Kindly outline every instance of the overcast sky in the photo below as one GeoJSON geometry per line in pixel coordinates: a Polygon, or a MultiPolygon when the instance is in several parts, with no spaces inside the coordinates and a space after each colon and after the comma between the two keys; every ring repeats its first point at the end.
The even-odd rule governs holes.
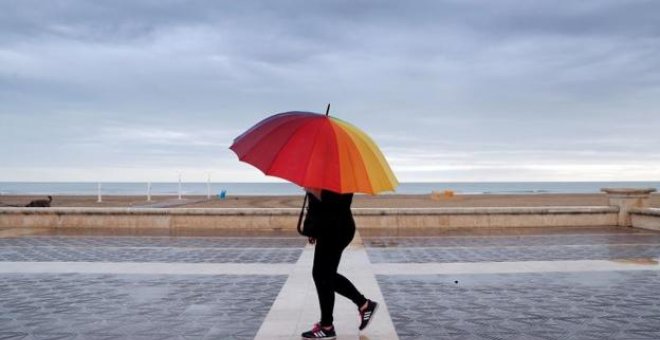
{"type": "Polygon", "coordinates": [[[399,1],[184,1],[0,0],[0,181],[176,181],[179,173],[188,181],[205,181],[209,173],[213,181],[271,181],[249,165],[241,164],[228,148],[234,137],[270,114],[294,110],[322,112],[329,101],[333,114],[362,128],[378,143],[401,181],[660,180],[660,1],[613,0],[581,1],[475,1],[465,0],[399,1]]]}

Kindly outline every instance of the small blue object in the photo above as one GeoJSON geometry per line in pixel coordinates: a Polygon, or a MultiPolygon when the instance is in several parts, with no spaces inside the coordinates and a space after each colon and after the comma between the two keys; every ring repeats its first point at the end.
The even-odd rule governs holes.
{"type": "Polygon", "coordinates": [[[227,192],[226,190],[222,190],[218,195],[218,198],[222,200],[224,200],[226,197],[226,192],[227,192]]]}

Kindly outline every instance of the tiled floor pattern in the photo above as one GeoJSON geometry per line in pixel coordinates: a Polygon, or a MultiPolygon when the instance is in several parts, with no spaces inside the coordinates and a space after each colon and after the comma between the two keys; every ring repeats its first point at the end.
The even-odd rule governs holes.
{"type": "Polygon", "coordinates": [[[287,277],[285,276],[241,276],[237,275],[197,276],[57,274],[5,274],[0,277],[0,339],[252,339],[287,277]]]}
{"type": "MultiPolygon", "coordinates": [[[[342,339],[577,339],[660,339],[660,233],[609,227],[525,233],[505,231],[488,234],[474,233],[387,237],[370,232],[363,240],[366,248],[358,246],[347,250],[340,271],[351,277],[372,296],[383,296],[387,313],[376,328],[360,334],[354,329],[355,308],[339,299],[337,319],[342,339]]],[[[297,237],[220,237],[90,236],[27,235],[20,237],[0,238],[0,339],[252,339],[257,333],[259,339],[298,339],[295,334],[318,318],[316,307],[305,301],[315,297],[311,278],[311,248],[303,249],[305,239],[297,237]],[[65,268],[78,268],[70,274],[65,268]]]]}
{"type": "Polygon", "coordinates": [[[288,276],[260,271],[265,266],[288,266],[297,261],[306,242],[300,237],[167,237],[135,236],[71,236],[42,235],[0,238],[0,267],[13,268],[0,273],[0,339],[253,339],[288,276]],[[70,267],[79,268],[81,272],[63,273],[70,267]],[[97,267],[106,268],[109,272],[95,273],[97,267]],[[166,270],[168,274],[146,274],[166,270]],[[244,265],[258,270],[243,270],[244,265]],[[36,268],[38,272],[23,272],[36,268]],[[199,268],[199,274],[193,274],[195,268],[199,268]],[[242,275],[246,271],[253,275],[242,275]],[[41,273],[38,268],[46,268],[41,273]],[[227,269],[227,273],[217,273],[227,269]]]}
{"type": "Polygon", "coordinates": [[[637,258],[660,258],[660,245],[632,244],[627,245],[613,244],[609,245],[531,246],[503,247],[457,247],[419,248],[369,249],[368,252],[372,263],[441,263],[464,262],[494,262],[517,261],[554,261],[577,260],[607,260],[637,258]]]}
{"type": "Polygon", "coordinates": [[[0,239],[0,261],[51,262],[151,262],[178,263],[294,263],[300,256],[305,240],[299,237],[263,238],[234,237],[230,238],[164,237],[110,237],[106,236],[82,237],[60,236],[34,236],[28,237],[0,239]]]}
{"type": "Polygon", "coordinates": [[[627,228],[597,228],[561,233],[537,234],[467,235],[436,235],[387,237],[379,236],[363,237],[371,261],[376,267],[383,266],[377,278],[400,339],[491,339],[549,340],[572,339],[660,339],[660,273],[657,268],[660,255],[660,233],[627,228]],[[493,269],[506,271],[512,270],[521,272],[485,274],[493,269]],[[405,264],[423,269],[416,272],[405,269],[405,264]],[[464,268],[475,273],[463,273],[464,268]]]}
{"type": "Polygon", "coordinates": [[[563,235],[513,235],[491,236],[437,236],[415,237],[370,237],[364,239],[372,263],[433,263],[478,262],[530,261],[595,260],[603,260],[641,258],[660,258],[660,233],[650,232],[641,232],[637,230],[625,229],[613,231],[609,228],[605,228],[609,234],[575,233],[563,235]]]}
{"type": "Polygon", "coordinates": [[[450,275],[377,276],[382,290],[400,339],[508,339],[577,339],[660,339],[660,271],[639,272],[617,272],[549,273],[450,275]]]}
{"type": "Polygon", "coordinates": [[[64,247],[68,248],[77,247],[125,247],[148,248],[218,248],[222,249],[227,248],[302,248],[306,243],[305,239],[298,237],[182,237],[124,236],[31,236],[18,238],[0,238],[0,247],[64,247]]]}
{"type": "Polygon", "coordinates": [[[660,233],[629,230],[625,230],[599,234],[571,234],[549,235],[525,235],[477,236],[430,236],[408,237],[404,236],[394,237],[363,237],[366,246],[373,248],[384,248],[391,249],[411,247],[505,247],[532,246],[559,246],[582,245],[607,245],[630,244],[660,244],[660,233]]]}
{"type": "Polygon", "coordinates": [[[234,248],[230,249],[208,248],[171,248],[161,247],[149,248],[127,247],[0,247],[0,261],[51,262],[149,262],[172,263],[294,263],[299,257],[302,249],[288,248],[279,249],[275,248],[234,248]]]}

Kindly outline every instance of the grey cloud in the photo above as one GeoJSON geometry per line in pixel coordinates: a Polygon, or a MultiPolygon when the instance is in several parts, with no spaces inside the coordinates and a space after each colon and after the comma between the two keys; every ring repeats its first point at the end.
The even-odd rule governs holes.
{"type": "Polygon", "coordinates": [[[0,152],[7,165],[86,163],[175,166],[176,162],[211,163],[218,157],[229,173],[234,158],[218,145],[231,142],[229,134],[205,135],[205,130],[242,131],[268,114],[292,110],[322,111],[326,102],[333,101],[333,113],[366,129],[385,150],[416,149],[423,153],[462,151],[475,156],[463,159],[464,164],[476,164],[478,157],[496,157],[487,152],[511,152],[531,162],[545,155],[554,162],[571,161],[587,150],[592,162],[618,162],[637,157],[654,159],[654,149],[660,142],[654,127],[660,125],[657,109],[660,104],[660,26],[655,17],[660,8],[656,1],[417,1],[413,2],[391,1],[27,1],[0,1],[0,143],[13,146],[0,152]],[[185,148],[186,138],[137,138],[142,130],[173,131],[190,138],[191,148],[185,148]],[[113,136],[112,129],[125,132],[113,136]]]}

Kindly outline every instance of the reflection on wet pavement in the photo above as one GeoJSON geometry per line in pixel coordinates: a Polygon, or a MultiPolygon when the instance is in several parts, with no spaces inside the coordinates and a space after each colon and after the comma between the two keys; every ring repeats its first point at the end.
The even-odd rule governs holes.
{"type": "Polygon", "coordinates": [[[505,274],[377,276],[400,339],[613,339],[660,339],[660,297],[657,293],[660,289],[660,272],[656,271],[628,272],[546,273],[505,274]]]}
{"type": "Polygon", "coordinates": [[[512,235],[506,230],[502,234],[472,235],[440,235],[387,237],[373,235],[362,238],[366,247],[372,263],[439,263],[462,262],[496,262],[529,261],[580,260],[596,260],[652,258],[660,257],[660,232],[641,231],[628,228],[590,228],[586,229],[574,229],[565,234],[560,234],[550,228],[546,234],[535,233],[512,235]]]}
{"type": "Polygon", "coordinates": [[[599,339],[660,339],[660,272],[657,267],[660,256],[660,233],[627,228],[604,227],[563,229],[480,231],[471,234],[464,231],[410,231],[393,235],[362,235],[372,263],[451,263],[480,262],[484,268],[493,268],[496,262],[503,262],[499,267],[533,261],[541,268],[543,263],[557,271],[509,274],[484,274],[478,270],[474,274],[384,273],[377,278],[400,339],[599,339]],[[636,272],[608,271],[603,268],[584,268],[585,272],[567,272],[573,267],[571,261],[583,260],[610,260],[619,263],[645,267],[636,272]]]}
{"type": "Polygon", "coordinates": [[[138,262],[191,263],[293,263],[298,259],[305,244],[306,239],[287,233],[278,233],[270,232],[255,236],[234,236],[242,233],[234,231],[218,231],[210,236],[136,236],[126,231],[126,235],[103,235],[101,230],[85,232],[81,234],[65,235],[51,230],[39,235],[28,235],[0,238],[0,261],[46,262],[138,262]]]}

